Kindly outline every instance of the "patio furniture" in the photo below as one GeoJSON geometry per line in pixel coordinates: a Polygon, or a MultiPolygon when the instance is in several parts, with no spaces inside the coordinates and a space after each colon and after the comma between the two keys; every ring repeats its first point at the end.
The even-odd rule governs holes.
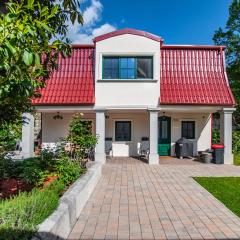
{"type": "Polygon", "coordinates": [[[112,145],[112,138],[105,138],[105,152],[107,156],[111,156],[112,157],[113,156],[112,145]]]}
{"type": "Polygon", "coordinates": [[[149,151],[150,145],[149,138],[147,137],[143,137],[142,136],[141,141],[142,142],[138,143],[138,154],[141,156],[147,156],[149,155],[149,151]]]}

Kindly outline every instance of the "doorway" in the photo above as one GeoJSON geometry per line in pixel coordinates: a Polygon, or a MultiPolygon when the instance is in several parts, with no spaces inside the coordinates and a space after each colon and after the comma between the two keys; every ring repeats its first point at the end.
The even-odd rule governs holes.
{"type": "Polygon", "coordinates": [[[171,118],[166,116],[160,116],[158,120],[158,152],[159,156],[170,156],[171,154],[171,118]]]}

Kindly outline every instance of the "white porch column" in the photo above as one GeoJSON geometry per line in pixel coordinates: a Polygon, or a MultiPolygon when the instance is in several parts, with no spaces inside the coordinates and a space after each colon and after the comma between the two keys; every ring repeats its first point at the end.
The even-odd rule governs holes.
{"type": "Polygon", "coordinates": [[[233,164],[232,144],[232,114],[235,110],[235,108],[223,108],[223,109],[220,113],[220,141],[224,146],[224,164],[233,164]]]}
{"type": "Polygon", "coordinates": [[[30,113],[23,113],[23,119],[25,123],[22,126],[22,157],[25,158],[29,158],[34,156],[34,118],[32,114],[30,113]]]}
{"type": "Polygon", "coordinates": [[[105,148],[105,110],[101,109],[97,110],[96,111],[96,130],[97,142],[95,152],[95,160],[96,162],[105,163],[106,159],[105,148]]]}
{"type": "Polygon", "coordinates": [[[150,165],[155,164],[159,164],[158,146],[158,111],[156,110],[149,110],[149,114],[150,130],[150,148],[149,159],[149,163],[150,165]]]}

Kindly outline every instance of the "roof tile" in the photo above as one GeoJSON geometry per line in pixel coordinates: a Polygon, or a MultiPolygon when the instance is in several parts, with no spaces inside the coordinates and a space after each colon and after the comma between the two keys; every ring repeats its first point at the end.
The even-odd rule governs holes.
{"type": "Polygon", "coordinates": [[[160,98],[160,104],[187,104],[212,105],[216,104],[229,105],[234,105],[235,103],[230,87],[229,87],[224,65],[224,55],[222,49],[214,47],[210,48],[198,47],[183,47],[169,46],[165,47],[163,46],[161,50],[161,63],[160,98]]]}
{"type": "Polygon", "coordinates": [[[74,47],[71,57],[65,58],[59,55],[58,64],[58,69],[52,73],[50,79],[46,81],[46,87],[41,90],[41,97],[32,100],[33,105],[50,105],[65,104],[94,105],[94,63],[93,59],[94,53],[94,46],[90,45],[91,46],[82,46],[74,47]]]}

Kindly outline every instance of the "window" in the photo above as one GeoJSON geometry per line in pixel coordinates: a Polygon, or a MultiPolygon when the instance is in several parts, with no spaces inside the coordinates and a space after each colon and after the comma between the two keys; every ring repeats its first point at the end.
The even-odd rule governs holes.
{"type": "Polygon", "coordinates": [[[115,124],[115,141],[131,141],[131,121],[116,121],[115,124]]]}
{"type": "Polygon", "coordinates": [[[193,121],[182,121],[182,137],[189,139],[195,139],[195,122],[193,121]]]}
{"type": "Polygon", "coordinates": [[[112,57],[103,57],[103,79],[152,79],[153,77],[153,57],[146,56],[136,57],[129,56],[127,57],[118,57],[114,56],[112,57]]]}
{"type": "Polygon", "coordinates": [[[115,57],[110,58],[106,57],[108,58],[104,58],[104,63],[103,74],[104,78],[109,79],[114,79],[118,78],[119,73],[118,72],[119,69],[118,58],[113,58],[115,57]]]}

